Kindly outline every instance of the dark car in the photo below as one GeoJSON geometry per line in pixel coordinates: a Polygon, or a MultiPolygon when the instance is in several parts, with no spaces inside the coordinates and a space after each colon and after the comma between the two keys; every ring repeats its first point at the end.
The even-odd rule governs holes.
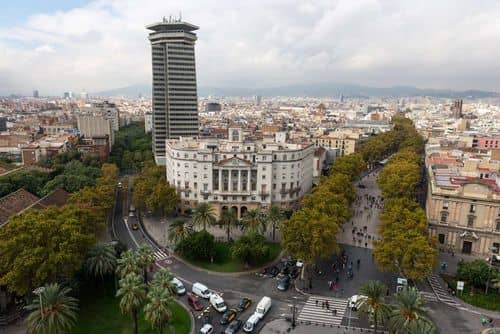
{"type": "Polygon", "coordinates": [[[245,297],[241,299],[237,307],[235,308],[240,312],[242,312],[246,310],[251,304],[251,299],[245,297]]]}
{"type": "Polygon", "coordinates": [[[242,321],[238,319],[234,320],[228,325],[228,326],[224,332],[224,334],[232,334],[236,333],[240,329],[242,325],[242,321]]]}
{"type": "Polygon", "coordinates": [[[134,230],[138,230],[138,228],[139,228],[137,223],[133,223],[132,225],[132,229],[134,230]]]}
{"type": "Polygon", "coordinates": [[[364,189],[367,187],[365,185],[360,183],[359,185],[358,183],[358,187],[364,189]]]}
{"type": "Polygon", "coordinates": [[[280,274],[283,275],[288,275],[290,272],[290,267],[289,267],[285,265],[285,266],[282,267],[280,274]]]}
{"type": "Polygon", "coordinates": [[[208,324],[212,324],[212,317],[210,313],[211,312],[204,312],[203,314],[202,321],[202,325],[208,324]]]}
{"type": "Polygon", "coordinates": [[[194,310],[199,311],[203,309],[203,306],[198,297],[192,294],[188,294],[187,301],[188,299],[188,303],[194,310]]]}
{"type": "Polygon", "coordinates": [[[220,324],[223,325],[225,325],[234,320],[237,314],[237,310],[235,309],[229,309],[229,310],[225,312],[222,316],[220,320],[220,324]]]}
{"type": "Polygon", "coordinates": [[[277,289],[281,291],[285,291],[289,288],[290,284],[290,277],[288,276],[283,276],[283,277],[279,279],[277,289]]]}

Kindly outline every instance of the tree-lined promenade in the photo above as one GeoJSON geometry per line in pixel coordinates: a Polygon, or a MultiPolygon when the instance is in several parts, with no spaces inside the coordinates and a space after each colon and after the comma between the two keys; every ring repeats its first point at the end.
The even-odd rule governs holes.
{"type": "Polygon", "coordinates": [[[359,179],[363,171],[372,169],[382,160],[391,157],[381,173],[378,182],[386,199],[386,205],[381,215],[382,224],[380,234],[383,239],[375,244],[375,257],[380,270],[400,273],[412,279],[420,279],[426,277],[431,271],[436,261],[437,254],[433,242],[428,236],[426,219],[424,210],[415,202],[417,187],[420,181],[420,155],[423,151],[423,140],[416,131],[411,120],[398,115],[392,119],[393,126],[392,130],[372,137],[363,144],[359,152],[338,158],[334,163],[328,175],[323,177],[311,193],[304,197],[300,210],[296,211],[288,221],[282,225],[282,244],[289,254],[311,264],[321,258],[328,258],[339,251],[337,236],[339,229],[352,218],[352,204],[356,196],[353,182],[359,179]]]}

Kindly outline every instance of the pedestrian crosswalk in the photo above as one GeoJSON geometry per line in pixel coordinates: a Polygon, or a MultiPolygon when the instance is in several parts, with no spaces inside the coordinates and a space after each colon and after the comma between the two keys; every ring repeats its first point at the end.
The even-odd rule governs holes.
{"type": "Polygon", "coordinates": [[[153,253],[155,254],[153,254],[156,261],[159,261],[167,259],[170,256],[162,250],[160,249],[158,249],[158,250],[153,253]]]}
{"type": "Polygon", "coordinates": [[[437,296],[433,293],[432,292],[420,291],[420,294],[424,300],[429,301],[438,301],[438,300],[437,296]]]}
{"type": "Polygon", "coordinates": [[[308,299],[297,318],[298,321],[313,324],[340,325],[345,314],[348,303],[348,299],[330,298],[319,296],[310,296],[308,299]],[[328,301],[328,308],[321,306],[328,301]]]}
{"type": "Polygon", "coordinates": [[[432,276],[428,277],[428,281],[432,288],[438,300],[450,306],[456,307],[460,307],[461,305],[457,302],[455,298],[451,296],[441,282],[441,280],[437,275],[433,274],[432,276]]]}

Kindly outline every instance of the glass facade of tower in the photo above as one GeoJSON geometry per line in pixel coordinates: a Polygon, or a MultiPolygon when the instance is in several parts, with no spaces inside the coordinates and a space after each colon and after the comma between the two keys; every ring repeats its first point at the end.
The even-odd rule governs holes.
{"type": "Polygon", "coordinates": [[[152,63],[153,85],[152,89],[153,107],[153,150],[157,164],[165,165],[165,140],[182,136],[198,136],[198,113],[195,56],[195,42],[197,38],[193,31],[199,28],[183,21],[165,21],[151,25],[146,28],[154,31],[148,35],[152,48],[152,63]]]}

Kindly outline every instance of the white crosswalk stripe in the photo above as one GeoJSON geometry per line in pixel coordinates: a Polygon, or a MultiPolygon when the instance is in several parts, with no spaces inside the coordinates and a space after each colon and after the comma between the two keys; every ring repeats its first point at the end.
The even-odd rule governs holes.
{"type": "Polygon", "coordinates": [[[300,322],[320,323],[330,325],[340,325],[345,314],[348,302],[348,299],[330,298],[319,296],[310,296],[301,311],[297,319],[300,322]],[[327,300],[329,304],[329,310],[325,308],[322,308],[322,302],[326,302],[327,300]],[[335,316],[333,310],[337,310],[335,316]]]}
{"type": "Polygon", "coordinates": [[[170,256],[163,251],[159,249],[153,254],[156,261],[160,261],[168,258],[170,256]]]}
{"type": "Polygon", "coordinates": [[[428,301],[438,301],[438,300],[437,296],[433,293],[431,292],[421,291],[420,294],[422,297],[423,298],[428,301]]]}
{"type": "Polygon", "coordinates": [[[433,275],[428,278],[428,281],[437,297],[438,300],[450,306],[456,307],[461,306],[448,292],[442,285],[439,279],[436,275],[433,275]]]}

